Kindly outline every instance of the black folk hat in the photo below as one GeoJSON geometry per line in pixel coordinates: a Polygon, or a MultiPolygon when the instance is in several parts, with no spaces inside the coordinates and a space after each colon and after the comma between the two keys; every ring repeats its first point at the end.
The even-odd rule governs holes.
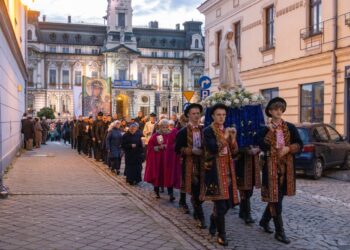
{"type": "Polygon", "coordinates": [[[196,108],[200,110],[200,114],[201,113],[203,112],[203,108],[200,104],[196,103],[192,103],[190,104],[186,107],[186,108],[184,112],[185,115],[188,119],[188,114],[192,108],[193,109],[196,108]]]}
{"type": "Polygon", "coordinates": [[[98,116],[103,116],[103,112],[99,111],[101,112],[98,112],[98,116]]]}
{"type": "Polygon", "coordinates": [[[265,114],[269,117],[271,117],[271,115],[269,111],[270,110],[271,110],[272,105],[277,104],[275,103],[280,103],[284,106],[282,110],[283,114],[285,112],[287,105],[286,101],[282,98],[280,97],[276,97],[272,99],[271,99],[267,105],[265,109],[265,114]]]}

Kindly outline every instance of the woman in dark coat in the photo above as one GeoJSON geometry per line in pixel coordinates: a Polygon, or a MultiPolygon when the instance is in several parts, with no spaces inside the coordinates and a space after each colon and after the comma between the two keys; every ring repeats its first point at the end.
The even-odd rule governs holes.
{"type": "Polygon", "coordinates": [[[141,175],[142,170],[143,154],[143,145],[141,139],[141,133],[138,133],[138,124],[133,122],[130,126],[129,131],[124,134],[122,138],[122,147],[125,153],[125,168],[126,180],[129,184],[134,185],[138,183],[142,180],[141,175]]]}
{"type": "Polygon", "coordinates": [[[115,171],[119,176],[120,172],[121,158],[121,153],[122,149],[121,148],[122,138],[122,134],[120,130],[121,121],[115,121],[110,125],[106,139],[106,149],[108,153],[108,157],[110,161],[110,166],[112,171],[115,171]]]}
{"type": "Polygon", "coordinates": [[[62,129],[64,142],[65,145],[68,140],[68,143],[70,143],[70,133],[71,133],[69,124],[70,122],[68,119],[64,124],[62,129]]]}

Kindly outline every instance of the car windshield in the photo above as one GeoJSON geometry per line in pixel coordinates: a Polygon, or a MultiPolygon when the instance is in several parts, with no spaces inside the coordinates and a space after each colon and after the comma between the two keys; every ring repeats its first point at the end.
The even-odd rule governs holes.
{"type": "Polygon", "coordinates": [[[309,137],[308,130],[305,128],[297,128],[298,131],[301,139],[304,144],[307,144],[309,141],[309,137]]]}

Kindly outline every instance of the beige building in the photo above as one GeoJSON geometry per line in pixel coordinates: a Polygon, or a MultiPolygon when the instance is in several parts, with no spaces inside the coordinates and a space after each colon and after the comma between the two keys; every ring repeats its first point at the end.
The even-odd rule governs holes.
{"type": "Polygon", "coordinates": [[[132,0],[121,0],[117,1],[107,0],[107,6],[106,25],[99,25],[74,23],[69,15],[66,23],[49,22],[44,14],[39,20],[40,13],[36,11],[29,11],[28,16],[28,62],[27,66],[29,78],[28,84],[27,107],[34,113],[45,107],[50,107],[58,114],[80,115],[82,111],[82,85],[84,77],[110,79],[112,83],[112,113],[118,113],[119,117],[131,118],[136,116],[139,110],[148,115],[152,112],[159,114],[181,113],[184,101],[181,92],[188,90],[197,92],[192,101],[197,101],[199,97],[199,88],[198,81],[204,70],[204,41],[202,33],[202,23],[194,21],[185,22],[182,29],[179,23],[172,29],[160,29],[157,21],[150,22],[148,26],[136,27],[132,24],[133,17],[132,0]]]}
{"type": "Polygon", "coordinates": [[[235,34],[235,41],[240,55],[239,59],[242,79],[246,88],[254,92],[260,92],[268,99],[278,95],[286,99],[288,103],[288,108],[285,116],[287,120],[295,123],[302,122],[322,122],[335,124],[339,132],[350,135],[350,118],[347,114],[350,108],[350,5],[348,0],[283,0],[207,0],[197,9],[205,15],[206,58],[205,71],[213,79],[214,85],[212,91],[217,90],[218,78],[220,73],[218,48],[220,40],[227,29],[232,28],[235,34]]]}
{"type": "Polygon", "coordinates": [[[2,192],[1,176],[5,169],[9,165],[21,146],[21,120],[22,116],[25,111],[25,83],[27,79],[27,74],[25,65],[26,17],[26,10],[20,0],[0,0],[0,89],[0,196],[2,192]]]}

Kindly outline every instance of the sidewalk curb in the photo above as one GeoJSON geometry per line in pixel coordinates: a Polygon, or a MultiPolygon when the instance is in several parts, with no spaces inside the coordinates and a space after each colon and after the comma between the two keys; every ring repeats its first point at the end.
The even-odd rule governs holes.
{"type": "MultiPolygon", "coordinates": [[[[125,180],[112,174],[109,169],[90,159],[85,158],[84,156],[80,155],[82,159],[92,164],[96,170],[112,184],[116,185],[129,193],[132,196],[129,196],[130,200],[142,210],[146,214],[155,220],[161,225],[170,233],[174,232],[176,234],[172,234],[185,248],[190,250],[195,249],[206,249],[210,250],[215,249],[225,249],[220,246],[212,242],[212,238],[206,230],[201,230],[200,233],[195,232],[197,229],[194,224],[194,220],[190,219],[189,218],[188,223],[183,223],[170,215],[159,206],[155,206],[150,200],[154,199],[149,191],[145,190],[138,186],[128,186],[125,182],[125,180]],[[142,194],[137,190],[145,192],[142,194]]],[[[177,216],[182,216],[184,215],[177,210],[177,216]]]]}

